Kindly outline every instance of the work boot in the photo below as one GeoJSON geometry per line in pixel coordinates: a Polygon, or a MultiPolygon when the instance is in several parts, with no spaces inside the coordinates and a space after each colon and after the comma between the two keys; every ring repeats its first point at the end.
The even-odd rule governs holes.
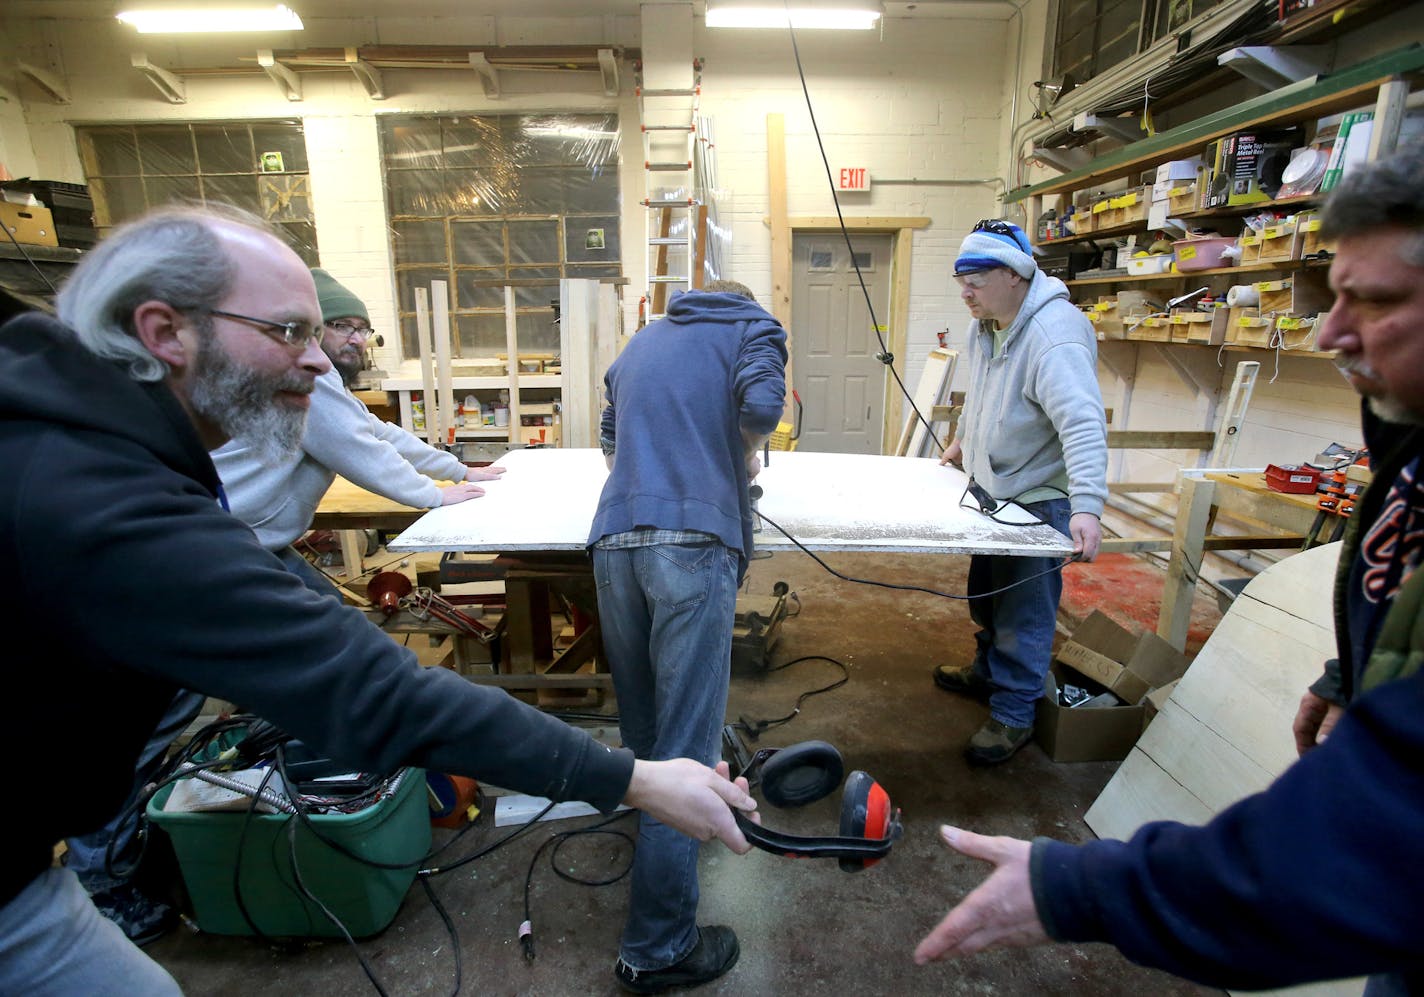
{"type": "Polygon", "coordinates": [[[739,959],[739,943],[732,928],[724,926],[699,927],[699,939],[693,950],[679,962],[661,969],[641,971],[630,967],[620,957],[615,968],[615,976],[622,987],[629,992],[641,994],[652,994],[679,987],[694,987],[718,978],[732,968],[739,959]]]}
{"type": "Polygon", "coordinates": [[[132,884],[122,883],[108,889],[92,894],[91,899],[102,915],[117,924],[134,945],[144,946],[165,934],[177,921],[176,912],[168,905],[149,897],[132,884]]]}
{"type": "Polygon", "coordinates": [[[956,669],[946,665],[939,665],[934,669],[933,676],[936,686],[950,692],[968,696],[975,699],[987,701],[992,691],[992,687],[988,679],[972,667],[956,669]]]}
{"type": "Polygon", "coordinates": [[[973,764],[986,765],[998,764],[1007,760],[1031,739],[1033,727],[1011,727],[991,718],[971,738],[965,751],[967,759],[973,764]]]}

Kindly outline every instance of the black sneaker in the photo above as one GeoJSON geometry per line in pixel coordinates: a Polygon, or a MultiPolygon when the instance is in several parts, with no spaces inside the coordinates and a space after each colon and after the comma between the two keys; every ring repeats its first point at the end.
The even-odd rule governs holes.
{"type": "Polygon", "coordinates": [[[947,665],[939,665],[934,669],[933,676],[936,686],[947,691],[987,701],[992,691],[992,686],[988,679],[971,667],[958,670],[947,665]]]}
{"type": "Polygon", "coordinates": [[[1031,739],[1033,727],[1011,727],[991,718],[971,738],[965,751],[966,758],[973,764],[990,765],[1005,762],[1031,739]]]}
{"type": "Polygon", "coordinates": [[[724,926],[704,926],[699,928],[699,940],[693,950],[678,963],[661,969],[640,971],[628,966],[620,957],[615,968],[615,976],[626,991],[641,994],[659,993],[669,989],[696,986],[712,981],[729,971],[739,959],[739,943],[732,928],[724,926]]]}
{"type": "Polygon", "coordinates": [[[143,946],[161,937],[177,922],[176,912],[168,905],[152,899],[130,884],[125,883],[90,895],[101,915],[117,924],[128,938],[136,945],[143,946]]]}

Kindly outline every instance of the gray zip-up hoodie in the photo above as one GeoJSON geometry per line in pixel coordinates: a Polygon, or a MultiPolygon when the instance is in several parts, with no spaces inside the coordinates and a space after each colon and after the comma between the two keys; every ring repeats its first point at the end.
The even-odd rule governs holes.
{"type": "Polygon", "coordinates": [[[1096,373],[1096,339],[1090,322],[1071,304],[1065,283],[1036,270],[1023,303],[1007,333],[1001,356],[993,357],[994,336],[990,322],[971,321],[968,336],[969,380],[959,433],[965,470],[994,497],[1005,501],[1061,477],[1066,469],[1071,510],[1101,516],[1107,495],[1106,478],[1107,454],[1104,411],[1096,373]]]}

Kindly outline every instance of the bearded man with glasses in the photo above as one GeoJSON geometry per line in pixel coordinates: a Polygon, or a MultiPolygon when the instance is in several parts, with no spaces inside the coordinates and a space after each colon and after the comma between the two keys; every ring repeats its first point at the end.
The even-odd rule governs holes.
{"type": "Polygon", "coordinates": [[[300,258],[259,217],[212,206],[161,210],[119,227],[80,260],[57,297],[58,317],[24,314],[0,328],[0,536],[28,628],[58,637],[43,647],[14,641],[6,659],[6,699],[15,714],[62,710],[66,731],[44,738],[25,722],[0,725],[0,750],[15,760],[7,788],[28,810],[12,823],[8,856],[0,871],[0,994],[174,995],[180,990],[172,976],[126,937],[131,926],[103,917],[73,869],[54,865],[55,843],[88,833],[141,798],[157,723],[186,695],[236,702],[353,771],[391,772],[406,765],[459,774],[556,800],[581,799],[608,813],[623,802],[702,840],[718,837],[740,854],[750,849],[728,807],[755,809],[744,782],[689,759],[642,761],[494,689],[439,668],[428,668],[353,608],[308,590],[229,513],[209,452],[278,410],[300,427],[317,381],[332,369],[314,331],[323,319],[312,277],[300,258]]]}

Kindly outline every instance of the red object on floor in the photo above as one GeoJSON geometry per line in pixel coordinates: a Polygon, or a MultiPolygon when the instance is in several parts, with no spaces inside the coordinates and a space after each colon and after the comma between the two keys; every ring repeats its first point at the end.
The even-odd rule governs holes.
{"type": "MultiPolygon", "coordinates": [[[[1070,625],[1087,617],[1095,609],[1100,610],[1134,633],[1156,630],[1166,575],[1163,568],[1135,554],[1108,553],[1087,564],[1071,564],[1063,570],[1064,586],[1059,612],[1071,621],[1070,625]]],[[[1211,634],[1222,615],[1210,590],[1199,587],[1193,602],[1186,651],[1193,655],[1211,634]]]]}

